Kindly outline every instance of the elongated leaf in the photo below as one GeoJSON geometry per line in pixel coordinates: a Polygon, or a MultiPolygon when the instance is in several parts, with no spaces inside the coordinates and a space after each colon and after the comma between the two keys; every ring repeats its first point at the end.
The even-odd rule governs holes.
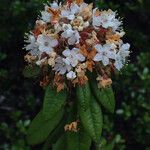
{"type": "Polygon", "coordinates": [[[28,143],[32,145],[41,143],[46,140],[46,139],[48,136],[58,124],[62,118],[64,113],[64,110],[62,109],[54,115],[53,118],[49,119],[50,120],[45,120],[43,117],[43,113],[41,110],[38,114],[33,120],[28,130],[27,137],[28,143]]]}
{"type": "Polygon", "coordinates": [[[67,143],[66,150],[89,150],[90,148],[91,143],[91,139],[88,134],[83,131],[79,130],[78,132],[68,132],[66,133],[67,143]]]}
{"type": "Polygon", "coordinates": [[[85,87],[78,87],[77,91],[78,105],[78,109],[80,118],[83,126],[86,132],[88,132],[88,133],[95,142],[97,142],[99,139],[101,135],[102,129],[102,114],[100,106],[98,104],[94,98],[91,94],[89,87],[89,85],[87,89],[87,84],[84,90],[82,89],[85,87]]]}
{"type": "Polygon", "coordinates": [[[96,98],[96,100],[106,108],[109,112],[113,113],[115,108],[115,100],[112,88],[110,87],[103,89],[99,89],[95,81],[92,80],[90,83],[91,87],[93,93],[96,98]]]}
{"type": "Polygon", "coordinates": [[[50,145],[54,144],[52,143],[56,143],[56,142],[59,138],[64,132],[64,128],[65,122],[64,117],[62,121],[61,119],[60,125],[59,123],[58,125],[49,136],[43,146],[42,150],[49,150],[50,145]]]}
{"type": "Polygon", "coordinates": [[[53,146],[53,150],[66,150],[66,139],[65,135],[62,135],[59,139],[53,146]]]}
{"type": "Polygon", "coordinates": [[[83,86],[78,86],[77,89],[77,98],[79,99],[80,107],[85,110],[89,108],[91,97],[90,87],[88,81],[87,84],[83,86]]]}
{"type": "Polygon", "coordinates": [[[43,106],[43,114],[45,119],[51,119],[55,114],[57,112],[62,108],[67,98],[67,92],[64,90],[58,93],[56,90],[49,87],[47,87],[45,94],[43,106]]]}
{"type": "Polygon", "coordinates": [[[114,148],[114,142],[110,143],[109,143],[98,150],[113,150],[114,148]]]}

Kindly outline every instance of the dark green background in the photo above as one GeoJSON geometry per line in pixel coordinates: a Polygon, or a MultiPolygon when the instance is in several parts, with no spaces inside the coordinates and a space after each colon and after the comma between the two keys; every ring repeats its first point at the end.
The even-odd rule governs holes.
{"type": "MultiPolygon", "coordinates": [[[[132,51],[129,64],[121,73],[114,78],[115,81],[113,85],[116,97],[116,103],[117,103],[115,115],[107,114],[105,117],[105,125],[103,134],[108,141],[115,141],[115,150],[150,150],[150,75],[150,0],[101,0],[96,2],[96,4],[99,8],[104,9],[110,8],[114,10],[118,10],[119,15],[123,18],[126,34],[124,41],[130,43],[132,51]]],[[[24,44],[23,37],[25,32],[27,32],[34,27],[33,26],[38,14],[43,7],[42,3],[46,0],[0,0],[0,149],[5,150],[34,150],[41,149],[40,146],[32,147],[32,148],[28,146],[25,139],[26,135],[26,131],[30,123],[30,119],[32,119],[41,107],[42,98],[44,93],[42,88],[40,88],[37,80],[24,78],[22,74],[23,68],[25,67],[24,56],[25,52],[22,48],[24,44]]]]}

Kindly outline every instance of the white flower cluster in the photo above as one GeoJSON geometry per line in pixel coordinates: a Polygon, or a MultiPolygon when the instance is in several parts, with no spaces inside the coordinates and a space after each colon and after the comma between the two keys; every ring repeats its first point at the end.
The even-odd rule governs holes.
{"type": "MultiPolygon", "coordinates": [[[[125,45],[121,39],[125,33],[121,27],[122,23],[120,19],[116,18],[116,13],[109,9],[108,11],[99,11],[98,8],[93,9],[92,4],[87,4],[81,1],[75,1],[71,3],[68,2],[62,5],[55,2],[45,6],[45,10],[41,12],[41,16],[39,20],[36,21],[36,25],[34,30],[27,35],[25,43],[27,43],[25,47],[27,51],[29,51],[28,55],[35,57],[34,62],[38,65],[51,65],[51,70],[55,72],[55,74],[65,75],[66,78],[73,81],[73,80],[85,75],[86,70],[90,70],[92,72],[94,69],[98,72],[100,68],[95,67],[98,66],[102,66],[103,69],[110,66],[119,70],[123,67],[130,52],[129,50],[130,46],[127,42],[125,45]],[[75,70],[80,67],[80,73],[75,70]],[[81,67],[84,66],[84,68],[81,67]]],[[[104,75],[99,72],[102,77],[104,75]]]]}

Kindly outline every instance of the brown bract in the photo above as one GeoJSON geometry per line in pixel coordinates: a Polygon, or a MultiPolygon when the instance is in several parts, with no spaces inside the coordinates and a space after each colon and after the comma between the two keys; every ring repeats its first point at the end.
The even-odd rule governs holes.
{"type": "Polygon", "coordinates": [[[96,49],[95,48],[91,48],[91,50],[88,50],[87,46],[85,45],[84,45],[80,47],[80,53],[84,56],[86,57],[86,61],[87,69],[92,72],[93,71],[93,67],[95,63],[94,63],[93,59],[96,54],[96,49]]]}
{"type": "Polygon", "coordinates": [[[59,18],[60,12],[61,11],[53,9],[49,7],[47,11],[48,12],[51,14],[52,14],[51,23],[54,24],[58,23],[60,16],[59,18]]]}
{"type": "Polygon", "coordinates": [[[88,80],[87,76],[85,75],[77,77],[75,80],[73,80],[72,84],[73,82],[74,88],[76,84],[81,85],[87,84],[86,83],[88,80]]]}
{"type": "Polygon", "coordinates": [[[48,85],[49,85],[50,81],[48,76],[47,75],[45,76],[44,77],[42,81],[40,81],[40,86],[45,87],[48,85]]]}
{"type": "Polygon", "coordinates": [[[57,92],[59,92],[65,88],[65,85],[63,76],[58,74],[55,74],[54,81],[54,85],[56,86],[57,90],[57,92]]]}
{"type": "Polygon", "coordinates": [[[98,87],[100,88],[104,88],[108,87],[112,84],[112,80],[109,78],[105,78],[100,76],[95,79],[98,81],[98,87]]]}
{"type": "Polygon", "coordinates": [[[39,35],[45,31],[47,26],[47,25],[40,21],[36,21],[36,25],[34,30],[32,31],[35,37],[39,37],[37,36],[39,35]]]}
{"type": "Polygon", "coordinates": [[[24,56],[25,61],[29,62],[27,63],[32,63],[36,61],[36,57],[30,54],[28,54],[24,56]]]}
{"type": "Polygon", "coordinates": [[[83,17],[84,20],[90,20],[92,16],[92,13],[93,3],[90,4],[82,10],[80,10],[82,11],[78,14],[83,17]]]}
{"type": "Polygon", "coordinates": [[[71,124],[66,124],[64,127],[65,132],[66,131],[70,131],[77,132],[79,130],[77,126],[78,126],[78,121],[74,121],[74,122],[69,123],[71,124]]]}

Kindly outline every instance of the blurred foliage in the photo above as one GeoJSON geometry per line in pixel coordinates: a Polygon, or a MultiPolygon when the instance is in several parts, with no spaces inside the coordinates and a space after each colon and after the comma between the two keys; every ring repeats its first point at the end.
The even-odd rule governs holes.
{"type": "MultiPolygon", "coordinates": [[[[149,54],[150,46],[150,8],[150,0],[98,0],[94,3],[101,9],[106,9],[110,8],[114,10],[118,10],[119,15],[123,17],[124,24],[126,35],[125,41],[131,43],[131,47],[132,51],[129,64],[122,72],[121,75],[115,78],[114,88],[115,90],[117,104],[116,113],[114,116],[110,116],[110,118],[105,117],[104,133],[103,134],[111,147],[113,142],[116,150],[150,150],[150,105],[150,52],[149,54]]],[[[1,114],[0,121],[0,149],[5,150],[21,150],[40,149],[40,146],[36,147],[29,147],[26,141],[26,131],[30,123],[30,121],[35,115],[39,109],[38,109],[41,104],[43,94],[43,90],[39,86],[38,81],[31,80],[24,78],[22,72],[25,65],[23,57],[25,53],[22,49],[24,44],[23,40],[24,32],[31,30],[40,11],[43,7],[43,3],[47,0],[0,0],[0,13],[1,11],[0,20],[0,110],[1,114]]]]}

